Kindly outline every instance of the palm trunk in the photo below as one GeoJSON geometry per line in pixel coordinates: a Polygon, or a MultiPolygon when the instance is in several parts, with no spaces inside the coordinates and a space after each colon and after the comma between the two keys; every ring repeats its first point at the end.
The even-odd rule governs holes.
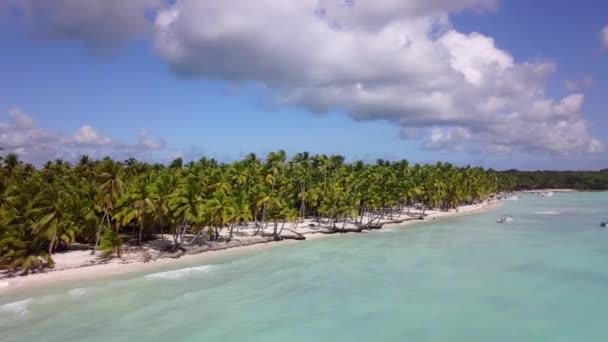
{"type": "Polygon", "coordinates": [[[266,203],[264,203],[262,213],[262,229],[265,230],[266,226],[266,221],[265,223],[266,217],[266,203]]]}
{"type": "Polygon", "coordinates": [[[184,241],[184,239],[188,226],[184,221],[181,232],[180,233],[180,242],[183,243],[184,241]]]}
{"type": "MultiPolygon", "coordinates": [[[[304,219],[306,208],[306,202],[305,198],[302,198],[299,212],[300,219],[303,221],[304,219]]],[[[301,193],[305,194],[306,189],[305,182],[301,182],[301,193]]],[[[303,196],[306,197],[306,195],[303,196]]]]}
{"type": "Polygon", "coordinates": [[[299,212],[299,216],[301,220],[304,220],[305,212],[305,201],[303,200],[302,199],[299,212]]]}
{"type": "Polygon", "coordinates": [[[229,237],[227,242],[231,241],[233,237],[233,231],[235,224],[233,223],[231,223],[229,227],[229,237]]]}
{"type": "Polygon", "coordinates": [[[276,221],[275,220],[274,225],[273,233],[275,237],[278,237],[277,231],[278,227],[278,221],[276,221]]]}
{"type": "Polygon", "coordinates": [[[53,236],[50,242],[49,247],[48,254],[51,255],[53,250],[53,246],[54,246],[57,235],[56,231],[53,235],[53,236]]]}
{"type": "Polygon", "coordinates": [[[138,239],[138,243],[141,248],[142,245],[142,234],[144,227],[144,225],[143,218],[140,223],[140,226],[138,239]]]}
{"type": "Polygon", "coordinates": [[[283,221],[281,228],[278,234],[280,236],[284,228],[286,221],[283,221]]]}
{"type": "Polygon", "coordinates": [[[253,217],[256,229],[257,228],[259,228],[258,216],[258,212],[257,208],[255,208],[253,213],[253,217]]]}
{"type": "Polygon", "coordinates": [[[161,217],[160,223],[161,239],[164,242],[165,239],[164,238],[163,221],[161,217]]]}
{"type": "Polygon", "coordinates": [[[107,214],[107,211],[104,211],[104,216],[103,214],[102,219],[100,222],[99,226],[97,230],[96,239],[93,251],[91,253],[92,255],[95,254],[98,245],[100,240],[101,235],[101,231],[103,224],[104,221],[107,214]]]}

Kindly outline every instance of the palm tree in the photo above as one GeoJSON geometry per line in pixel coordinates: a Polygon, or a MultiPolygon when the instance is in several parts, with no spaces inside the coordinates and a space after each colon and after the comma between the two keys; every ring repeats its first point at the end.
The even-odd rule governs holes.
{"type": "Polygon", "coordinates": [[[31,209],[32,216],[34,216],[35,220],[32,225],[34,232],[43,235],[49,240],[48,247],[48,254],[51,255],[57,244],[60,240],[68,244],[74,242],[76,224],[72,219],[72,213],[69,211],[70,207],[70,196],[68,192],[65,188],[49,184],[34,198],[35,207],[31,209]]]}
{"type": "MultiPolygon", "coordinates": [[[[150,238],[159,233],[163,241],[166,228],[173,234],[173,251],[181,245],[187,232],[195,233],[192,243],[209,230],[209,239],[219,239],[222,228],[229,227],[228,242],[233,238],[235,227],[255,221],[255,236],[270,223],[274,223],[273,235],[278,240],[290,222],[311,218],[323,224],[328,223],[337,233],[350,222],[357,224],[362,229],[380,220],[417,205],[422,205],[422,212],[439,207],[444,210],[485,199],[497,192],[522,187],[536,187],[548,182],[549,172],[523,173],[516,171],[498,172],[475,167],[458,167],[445,162],[432,165],[411,165],[406,161],[392,162],[381,159],[369,165],[361,161],[345,164],[343,156],[311,155],[306,152],[297,154],[289,161],[283,151],[269,153],[265,163],[252,153],[243,160],[228,164],[204,157],[186,164],[179,157],[168,165],[144,163],[130,158],[121,163],[108,158],[98,161],[83,155],[75,166],[63,160],[50,161],[40,168],[21,163],[16,155],[10,154],[3,158],[0,170],[0,267],[28,272],[52,266],[51,253],[71,242],[94,243],[94,248],[119,255],[122,243],[120,232],[129,226],[139,231],[137,241],[141,247],[146,233],[150,238]]],[[[560,175],[565,179],[608,184],[608,172],[575,176],[568,174],[560,175]]]]}
{"type": "Polygon", "coordinates": [[[276,238],[280,237],[286,223],[289,222],[294,222],[298,219],[299,215],[299,214],[298,210],[292,207],[285,205],[281,208],[281,209],[279,213],[280,219],[282,220],[282,224],[280,229],[277,233],[276,229],[276,225],[275,228],[274,232],[275,238],[276,238]]]}
{"type": "Polygon", "coordinates": [[[230,223],[231,229],[230,238],[232,237],[232,225],[234,221],[235,208],[236,204],[233,198],[229,197],[224,191],[220,190],[213,193],[213,197],[207,201],[205,205],[206,209],[206,213],[210,223],[214,229],[214,239],[219,239],[221,229],[230,223]]]}
{"type": "Polygon", "coordinates": [[[152,218],[155,223],[159,225],[160,229],[161,239],[164,240],[164,226],[171,221],[170,197],[172,192],[176,185],[175,179],[171,173],[167,172],[162,172],[151,186],[151,192],[149,198],[151,206],[152,218]]]}
{"type": "Polygon", "coordinates": [[[120,209],[114,217],[118,221],[124,226],[129,225],[133,220],[139,224],[138,245],[142,247],[142,235],[147,215],[152,209],[152,204],[150,199],[151,195],[151,179],[145,176],[135,180],[128,192],[126,192],[123,199],[121,199],[122,205],[120,209]]]}
{"type": "Polygon", "coordinates": [[[4,165],[4,171],[5,169],[8,175],[11,180],[16,181],[18,178],[20,171],[21,163],[17,154],[13,153],[11,153],[3,157],[4,165]]]}
{"type": "Polygon", "coordinates": [[[170,199],[170,207],[176,220],[180,223],[174,227],[173,236],[174,241],[173,250],[179,247],[188,226],[194,227],[197,231],[199,224],[203,222],[204,202],[202,195],[202,186],[198,177],[193,174],[189,174],[178,186],[176,190],[172,195],[170,199]]]}
{"type": "Polygon", "coordinates": [[[102,227],[105,221],[108,227],[111,227],[111,216],[115,205],[122,193],[124,184],[121,178],[122,169],[120,165],[108,158],[105,158],[100,167],[99,183],[101,184],[98,197],[97,204],[100,207],[103,214],[97,232],[94,253],[99,242],[102,227]]]}
{"type": "Polygon", "coordinates": [[[233,238],[233,229],[235,224],[240,225],[244,223],[246,224],[248,221],[252,220],[252,215],[249,203],[247,201],[247,197],[242,195],[235,197],[234,201],[233,224],[231,224],[230,229],[229,237],[228,242],[233,238]]]}

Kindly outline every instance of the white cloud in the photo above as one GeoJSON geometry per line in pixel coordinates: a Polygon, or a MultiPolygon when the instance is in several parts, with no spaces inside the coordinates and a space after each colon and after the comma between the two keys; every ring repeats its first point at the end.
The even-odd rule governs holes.
{"type": "Polygon", "coordinates": [[[27,114],[22,111],[18,109],[14,109],[9,111],[9,114],[14,121],[15,123],[16,128],[21,129],[26,129],[24,130],[31,129],[33,126],[33,121],[27,114]]]}
{"type": "Polygon", "coordinates": [[[608,25],[604,27],[603,27],[601,31],[600,32],[600,43],[602,48],[604,49],[608,49],[608,25]]]}
{"type": "Polygon", "coordinates": [[[430,130],[430,135],[425,144],[425,147],[429,149],[463,151],[472,137],[470,130],[460,127],[445,129],[435,127],[430,130]]]}
{"type": "MultiPolygon", "coordinates": [[[[571,93],[560,99],[548,96],[545,91],[546,84],[557,68],[553,61],[519,61],[490,37],[479,33],[461,33],[450,24],[450,14],[468,10],[492,10],[497,8],[498,0],[257,0],[234,0],[212,1],[188,0],[167,1],[141,0],[126,1],[114,0],[59,0],[52,2],[22,0],[21,11],[28,14],[29,27],[67,38],[80,39],[92,45],[125,40],[148,29],[145,12],[160,5],[152,30],[157,51],[178,75],[188,78],[198,77],[222,80],[232,84],[252,82],[267,90],[276,104],[299,106],[314,112],[343,111],[356,120],[383,120],[398,126],[403,138],[412,138],[412,132],[427,132],[422,144],[432,149],[447,145],[447,141],[464,141],[461,147],[468,150],[483,149],[494,152],[517,150],[564,154],[600,152],[604,145],[590,134],[589,125],[582,112],[584,97],[577,92],[591,84],[593,80],[571,81],[566,86],[571,93]]],[[[602,30],[602,44],[608,47],[608,26],[602,30]]],[[[155,147],[154,142],[140,137],[139,146],[155,147]]]]}
{"type": "Polygon", "coordinates": [[[68,140],[69,143],[73,143],[74,145],[85,146],[106,146],[111,143],[111,139],[108,137],[102,135],[98,132],[90,125],[85,125],[80,128],[71,139],[68,140]]]}
{"type": "MultiPolygon", "coordinates": [[[[448,141],[467,140],[466,146],[485,146],[494,151],[519,150],[568,154],[600,151],[604,146],[591,135],[582,112],[582,94],[571,94],[562,99],[553,99],[545,94],[545,85],[557,67],[552,61],[517,62],[510,53],[497,47],[493,38],[477,33],[464,34],[454,29],[448,20],[451,13],[469,8],[492,8],[497,2],[480,0],[458,1],[377,1],[313,0],[293,1],[263,0],[257,1],[235,0],[218,2],[182,0],[160,11],[156,21],[156,48],[179,76],[223,79],[234,82],[256,82],[271,91],[278,103],[299,106],[318,112],[342,110],[357,120],[385,120],[403,128],[426,127],[430,135],[425,146],[435,148],[446,146],[448,141]]],[[[409,137],[408,131],[402,129],[401,134],[409,137]]]]}
{"type": "Polygon", "coordinates": [[[12,0],[5,0],[4,4],[0,6],[0,10],[15,12],[23,18],[22,22],[30,34],[37,38],[50,39],[71,39],[80,40],[92,48],[106,48],[115,46],[136,35],[144,35],[150,32],[151,27],[150,20],[146,18],[146,13],[158,8],[161,4],[161,0],[12,0]]]}
{"type": "Polygon", "coordinates": [[[165,142],[162,140],[155,140],[150,137],[147,131],[143,130],[144,131],[141,131],[138,138],[139,146],[144,149],[161,149],[165,147],[165,142]]]}
{"type": "Polygon", "coordinates": [[[139,155],[148,151],[161,150],[165,148],[165,144],[162,140],[158,141],[151,138],[144,132],[140,135],[137,144],[117,142],[99,132],[93,127],[89,125],[84,125],[71,136],[66,136],[43,128],[37,127],[31,117],[20,109],[15,109],[8,112],[13,122],[0,122],[0,147],[4,148],[4,153],[16,153],[21,156],[24,161],[38,164],[57,158],[73,159],[82,154],[88,154],[92,156],[99,157],[107,154],[115,156],[134,155],[139,155]]]}
{"type": "Polygon", "coordinates": [[[566,80],[564,83],[564,88],[569,91],[576,91],[581,90],[586,88],[590,88],[593,84],[593,80],[592,76],[585,76],[585,77],[579,80],[566,80]]]}

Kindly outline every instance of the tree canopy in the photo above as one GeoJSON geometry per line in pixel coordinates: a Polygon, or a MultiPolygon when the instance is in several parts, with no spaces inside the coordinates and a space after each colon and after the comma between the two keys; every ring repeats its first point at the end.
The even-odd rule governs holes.
{"type": "Polygon", "coordinates": [[[286,223],[308,217],[321,218],[333,225],[346,220],[385,211],[389,208],[416,205],[425,208],[447,209],[482,200],[499,191],[510,190],[518,186],[517,179],[529,179],[516,172],[501,173],[477,167],[457,167],[448,163],[438,163],[434,165],[410,165],[407,160],[393,162],[380,159],[372,165],[361,161],[346,163],[344,157],[299,153],[288,159],[284,151],[271,152],[264,160],[253,154],[232,163],[223,163],[203,157],[199,161],[186,163],[178,158],[167,165],[143,163],[132,158],[121,162],[106,158],[96,161],[84,155],[75,165],[62,160],[49,161],[41,169],[22,163],[16,155],[4,155],[0,172],[0,267],[26,273],[53,266],[52,255],[75,242],[92,245],[106,253],[120,255],[123,244],[137,246],[146,241],[170,234],[172,250],[179,248],[187,233],[216,240],[223,229],[233,230],[237,225],[253,221],[260,227],[272,226],[274,234],[279,234],[286,223]]]}

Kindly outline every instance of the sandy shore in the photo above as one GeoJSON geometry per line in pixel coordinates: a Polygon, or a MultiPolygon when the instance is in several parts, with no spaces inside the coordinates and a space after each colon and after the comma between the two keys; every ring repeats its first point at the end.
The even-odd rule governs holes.
{"type": "Polygon", "coordinates": [[[547,189],[527,190],[523,190],[520,192],[527,193],[545,193],[549,192],[560,193],[566,193],[577,192],[579,191],[575,189],[571,189],[559,188],[555,189],[547,188],[547,189]]]}
{"type": "MultiPolygon", "coordinates": [[[[285,227],[283,235],[287,236],[295,233],[304,235],[307,240],[300,241],[292,240],[274,241],[267,237],[252,236],[255,229],[253,225],[239,228],[236,238],[228,244],[224,242],[218,242],[214,244],[205,243],[204,246],[189,252],[193,254],[182,255],[178,258],[165,255],[154,255],[154,251],[150,248],[126,251],[121,259],[116,258],[101,263],[99,256],[91,255],[90,251],[74,251],[52,255],[57,265],[52,271],[11,278],[0,278],[0,292],[40,286],[45,286],[55,283],[69,281],[93,279],[132,272],[139,272],[168,265],[176,266],[180,263],[194,262],[209,263],[217,259],[232,255],[245,254],[268,248],[323,238],[340,236],[343,234],[322,234],[324,227],[310,220],[306,220],[295,226],[285,227]]],[[[384,223],[383,228],[405,227],[418,223],[428,222],[432,220],[475,213],[494,206],[499,202],[493,201],[487,201],[479,204],[469,205],[447,211],[428,210],[423,221],[415,218],[421,214],[417,211],[404,212],[376,223],[384,223]],[[400,220],[407,220],[400,223],[387,223],[400,220]]],[[[346,228],[354,227],[354,223],[347,223],[346,228]]],[[[269,226],[266,231],[273,229],[269,226]]]]}

